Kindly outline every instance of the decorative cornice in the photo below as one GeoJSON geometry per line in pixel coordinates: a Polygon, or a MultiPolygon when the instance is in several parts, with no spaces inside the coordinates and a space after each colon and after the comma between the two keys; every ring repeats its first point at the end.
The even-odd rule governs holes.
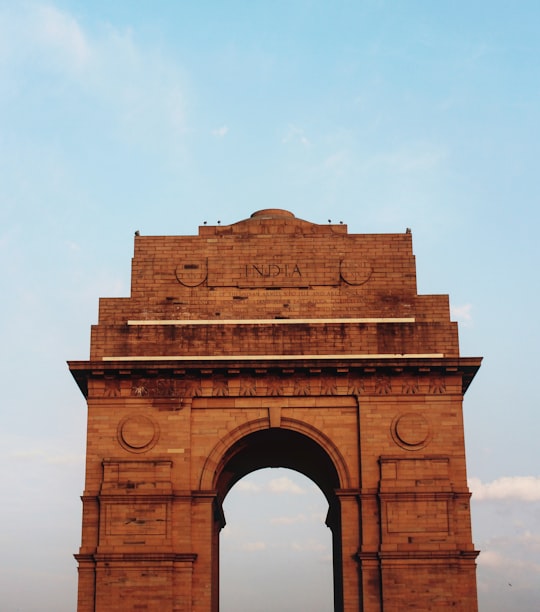
{"type": "Polygon", "coordinates": [[[283,357],[280,362],[259,360],[236,361],[231,357],[228,363],[218,359],[201,362],[194,359],[180,364],[173,360],[151,361],[70,361],[69,367],[83,394],[88,397],[88,380],[103,380],[98,396],[111,398],[118,397],[174,399],[188,399],[196,397],[265,396],[401,395],[419,394],[430,395],[447,394],[448,376],[461,376],[463,394],[480,367],[481,358],[458,358],[379,359],[375,356],[369,359],[343,358],[328,360],[303,355],[303,360],[293,361],[283,357]]]}

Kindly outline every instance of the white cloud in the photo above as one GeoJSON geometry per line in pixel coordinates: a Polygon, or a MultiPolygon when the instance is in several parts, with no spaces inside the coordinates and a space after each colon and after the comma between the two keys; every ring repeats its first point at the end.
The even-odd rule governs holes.
{"type": "Polygon", "coordinates": [[[64,13],[52,6],[38,6],[34,15],[35,19],[34,24],[36,38],[45,46],[58,52],[58,60],[69,64],[71,68],[80,69],[87,65],[91,55],[91,50],[87,38],[75,19],[71,15],[64,13]]]}
{"type": "Polygon", "coordinates": [[[292,550],[299,552],[315,552],[319,553],[327,551],[327,546],[324,544],[315,540],[307,540],[302,542],[295,541],[291,543],[292,550]]]}
{"type": "Polygon", "coordinates": [[[50,5],[41,5],[21,2],[12,6],[10,10],[0,9],[0,61],[6,69],[10,64],[18,74],[23,71],[20,64],[26,62],[31,69],[46,66],[48,71],[68,73],[72,77],[83,72],[89,66],[93,55],[92,42],[73,16],[50,5]]]}
{"type": "Polygon", "coordinates": [[[212,135],[216,137],[222,138],[228,134],[229,130],[228,125],[224,125],[212,131],[212,135]]]}
{"type": "Polygon", "coordinates": [[[507,554],[502,554],[495,550],[485,550],[487,551],[482,551],[478,558],[478,563],[480,566],[487,567],[494,569],[511,569],[515,574],[517,570],[530,571],[540,574],[540,565],[512,557],[507,554]]]}
{"type": "Polygon", "coordinates": [[[109,114],[116,127],[123,130],[123,137],[130,141],[137,140],[167,142],[176,142],[178,136],[186,133],[186,80],[180,67],[154,49],[145,48],[138,40],[135,32],[127,28],[119,29],[109,24],[99,24],[91,29],[71,14],[55,7],[21,3],[15,10],[0,12],[0,67],[4,69],[1,85],[15,95],[34,95],[20,85],[20,73],[29,72],[34,76],[31,82],[40,83],[44,77],[49,85],[44,91],[54,91],[55,97],[69,91],[70,104],[76,103],[78,97],[85,102],[89,99],[97,110],[101,109],[109,114]]]}
{"type": "Polygon", "coordinates": [[[25,462],[32,461],[38,461],[41,463],[59,465],[80,465],[84,463],[85,457],[83,454],[64,453],[64,454],[41,450],[42,449],[29,449],[27,450],[15,451],[9,456],[12,460],[25,462]]]}
{"type": "Polygon", "coordinates": [[[289,494],[304,494],[305,490],[296,484],[290,479],[287,477],[279,477],[271,480],[268,484],[268,490],[273,493],[282,494],[284,493],[289,494]]]}
{"type": "Polygon", "coordinates": [[[308,139],[303,130],[294,125],[289,125],[288,129],[285,135],[282,139],[282,143],[285,144],[293,142],[298,142],[305,147],[309,147],[311,144],[310,140],[308,139]]]}
{"type": "Polygon", "coordinates": [[[351,161],[349,153],[345,149],[334,153],[325,158],[322,165],[325,173],[328,173],[333,176],[343,176],[351,170],[351,161]]]}
{"type": "Polygon", "coordinates": [[[270,521],[271,524],[278,525],[288,525],[305,522],[308,520],[305,514],[300,514],[295,516],[285,516],[272,518],[270,521]]]}
{"type": "Polygon", "coordinates": [[[472,324],[472,304],[463,304],[465,305],[455,306],[451,305],[450,310],[452,319],[462,323],[467,326],[472,324]]]}
{"type": "Polygon", "coordinates": [[[306,493],[305,489],[296,484],[288,477],[284,476],[284,477],[275,478],[271,479],[267,484],[261,485],[248,479],[244,479],[238,482],[235,486],[236,491],[251,493],[260,493],[267,492],[275,494],[293,494],[297,495],[306,493]]]}
{"type": "Polygon", "coordinates": [[[478,559],[478,564],[485,567],[495,568],[499,569],[508,565],[508,559],[500,553],[496,551],[492,550],[482,551],[478,559]]]}
{"type": "Polygon", "coordinates": [[[469,478],[469,486],[473,494],[474,501],[514,499],[527,502],[540,501],[540,477],[530,476],[516,476],[512,477],[503,477],[487,483],[482,483],[479,478],[469,478]]]}
{"type": "Polygon", "coordinates": [[[221,538],[231,538],[234,534],[234,529],[232,528],[231,527],[229,523],[226,523],[226,524],[223,528],[220,533],[221,538]]]}
{"type": "Polygon", "coordinates": [[[507,563],[504,556],[497,552],[492,550],[485,550],[487,551],[482,551],[480,557],[479,555],[478,563],[483,566],[499,568],[503,566],[507,563]]]}
{"type": "Polygon", "coordinates": [[[240,481],[235,485],[235,490],[245,492],[250,492],[257,493],[262,490],[261,486],[251,481],[244,479],[240,481]]]}
{"type": "Polygon", "coordinates": [[[68,250],[74,252],[79,252],[81,249],[80,244],[74,241],[69,240],[64,242],[68,250]]]}
{"type": "Polygon", "coordinates": [[[473,531],[475,546],[480,552],[478,559],[478,585],[481,596],[481,609],[502,611],[510,608],[510,600],[496,600],[497,605],[493,605],[494,592],[500,593],[499,588],[509,589],[511,583],[512,592],[505,595],[516,598],[517,610],[536,610],[537,606],[525,604],[525,600],[532,602],[540,597],[539,585],[540,517],[537,510],[538,477],[505,477],[484,484],[478,479],[471,479],[470,486],[473,492],[472,503],[473,531]]]}

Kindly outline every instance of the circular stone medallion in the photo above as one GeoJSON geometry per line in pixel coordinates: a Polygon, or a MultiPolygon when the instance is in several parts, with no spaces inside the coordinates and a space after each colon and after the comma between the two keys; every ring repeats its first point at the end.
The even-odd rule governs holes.
{"type": "Polygon", "coordinates": [[[122,420],[118,429],[120,443],[128,450],[132,452],[141,452],[150,448],[155,444],[158,436],[158,432],[157,427],[150,418],[143,415],[131,415],[122,420]]]}
{"type": "Polygon", "coordinates": [[[415,449],[424,446],[427,442],[430,436],[430,427],[426,418],[420,414],[411,412],[401,415],[395,419],[392,428],[392,432],[395,442],[406,448],[415,449]]]}
{"type": "Polygon", "coordinates": [[[191,258],[178,264],[175,270],[175,275],[178,281],[183,285],[187,287],[196,287],[202,284],[206,280],[208,273],[208,268],[206,259],[200,258],[191,258]]]}
{"type": "Polygon", "coordinates": [[[340,274],[343,281],[350,285],[361,285],[367,282],[372,275],[373,269],[370,263],[364,260],[357,260],[345,259],[340,262],[340,274]]]}

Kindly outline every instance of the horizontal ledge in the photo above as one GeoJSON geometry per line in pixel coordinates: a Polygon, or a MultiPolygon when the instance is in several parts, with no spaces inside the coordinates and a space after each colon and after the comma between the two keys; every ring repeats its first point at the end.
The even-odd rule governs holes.
{"type": "Polygon", "coordinates": [[[119,552],[105,551],[92,554],[80,555],[73,555],[79,561],[93,561],[99,563],[124,563],[128,562],[145,563],[164,563],[162,562],[175,563],[181,562],[188,563],[194,563],[198,557],[197,553],[182,553],[160,552],[119,552]]]}
{"type": "Polygon", "coordinates": [[[112,362],[115,361],[219,361],[235,361],[268,360],[278,361],[287,360],[328,360],[351,359],[408,359],[431,358],[444,358],[444,353],[426,353],[422,354],[321,354],[315,355],[311,354],[299,355],[232,355],[228,356],[222,355],[213,355],[149,356],[106,356],[102,357],[102,361],[112,362]]]}
{"type": "Polygon", "coordinates": [[[302,324],[314,324],[369,323],[415,323],[415,317],[396,318],[332,318],[310,319],[225,319],[221,320],[213,319],[204,319],[158,320],[128,320],[127,324],[132,326],[155,325],[233,325],[237,324],[250,325],[259,325],[302,324]]]}
{"type": "Polygon", "coordinates": [[[397,551],[358,551],[355,556],[358,561],[370,561],[379,560],[387,566],[404,563],[418,561],[427,561],[438,562],[437,566],[446,560],[474,560],[480,553],[480,551],[472,550],[441,549],[437,550],[397,551]]]}

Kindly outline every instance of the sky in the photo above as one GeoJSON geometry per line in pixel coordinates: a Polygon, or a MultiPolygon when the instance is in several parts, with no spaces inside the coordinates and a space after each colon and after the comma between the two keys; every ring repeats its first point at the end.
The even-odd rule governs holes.
{"type": "MultiPolygon", "coordinates": [[[[77,571],[73,555],[79,548],[85,447],[85,403],[64,362],[88,358],[90,325],[97,322],[98,298],[129,296],[133,233],[195,235],[202,222],[232,224],[263,208],[284,208],[311,222],[345,221],[351,233],[413,232],[419,294],[449,293],[453,318],[459,322],[462,356],[484,356],[483,366],[465,396],[464,412],[474,540],[477,550],[480,612],[537,611],[540,598],[540,414],[537,388],[539,275],[540,43],[540,5],[536,1],[468,0],[332,0],[214,1],[60,0],[49,2],[0,0],[0,256],[2,275],[0,310],[0,483],[3,493],[0,509],[0,600],[3,612],[70,612],[76,608],[77,571]]],[[[324,497],[310,480],[287,470],[265,470],[240,480],[224,502],[228,523],[222,535],[222,610],[260,612],[289,609],[322,612],[331,609],[331,552],[324,497]],[[301,601],[308,591],[317,603],[301,601]]]]}

